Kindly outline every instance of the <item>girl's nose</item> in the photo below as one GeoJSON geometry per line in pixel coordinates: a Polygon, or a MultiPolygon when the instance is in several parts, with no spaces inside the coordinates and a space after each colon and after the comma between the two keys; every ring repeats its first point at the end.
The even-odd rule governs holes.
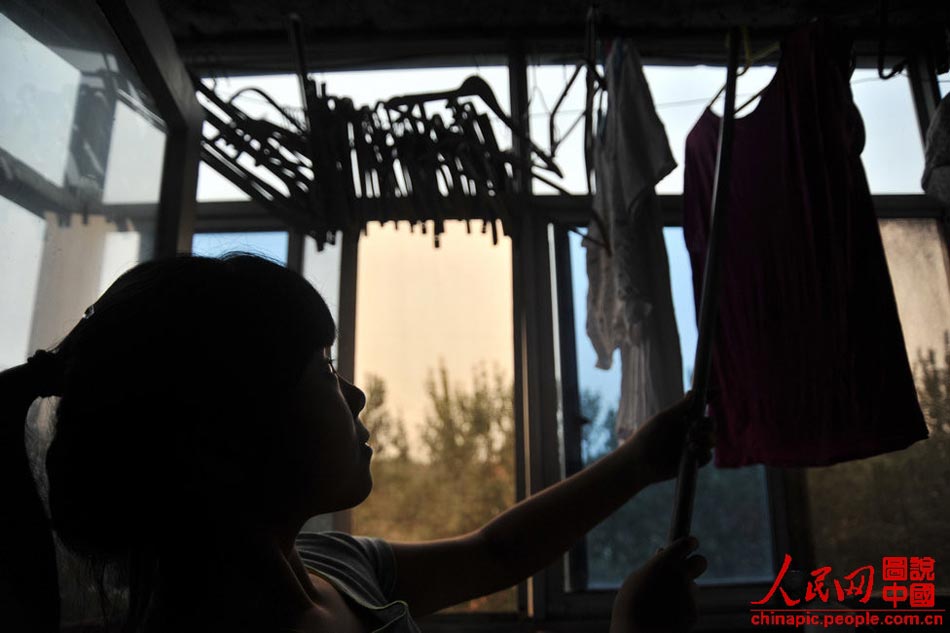
{"type": "Polygon", "coordinates": [[[365,407],[367,400],[365,393],[353,384],[341,378],[341,383],[344,385],[346,398],[349,405],[355,416],[365,407]]]}

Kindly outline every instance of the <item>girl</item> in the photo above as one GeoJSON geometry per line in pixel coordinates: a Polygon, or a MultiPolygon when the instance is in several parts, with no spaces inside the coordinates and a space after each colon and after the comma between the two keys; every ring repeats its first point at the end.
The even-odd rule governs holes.
{"type": "MultiPolygon", "coordinates": [[[[367,400],[360,389],[337,374],[328,353],[337,333],[330,311],[316,290],[301,276],[273,262],[243,253],[218,259],[182,255],[143,263],[121,275],[59,344],[0,374],[0,491],[5,504],[0,531],[0,613],[4,630],[48,633],[59,629],[59,601],[51,527],[65,546],[84,557],[123,569],[130,589],[123,632],[218,631],[418,631],[413,618],[514,585],[555,561],[577,540],[645,486],[674,476],[685,435],[688,399],[655,417],[611,454],[581,472],[521,502],[470,534],[425,543],[396,543],[338,533],[298,534],[308,517],[358,506],[372,490],[370,435],[357,417],[367,400]],[[33,399],[56,395],[55,434],[47,453],[49,519],[36,489],[24,445],[24,418],[33,399]]],[[[683,539],[657,555],[623,584],[614,605],[611,632],[686,630],[693,620],[692,580],[706,568],[701,556],[688,556],[696,541],[683,539]]],[[[710,436],[695,437],[709,458],[710,436]]]]}

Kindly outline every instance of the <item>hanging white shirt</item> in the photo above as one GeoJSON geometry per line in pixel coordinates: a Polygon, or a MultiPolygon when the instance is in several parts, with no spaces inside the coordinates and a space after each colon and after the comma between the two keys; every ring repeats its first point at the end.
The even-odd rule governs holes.
{"type": "Polygon", "coordinates": [[[598,355],[596,368],[611,369],[613,350],[620,348],[622,368],[621,396],[616,419],[617,435],[623,440],[651,416],[682,398],[682,363],[671,293],[669,270],[659,206],[654,186],[676,167],[662,123],[658,118],[637,51],[628,40],[617,40],[605,63],[608,106],[601,137],[595,139],[593,155],[596,184],[594,211],[603,221],[606,236],[593,220],[582,243],[586,248],[588,278],[587,333],[598,355]],[[611,254],[595,242],[608,242],[611,254]]]}

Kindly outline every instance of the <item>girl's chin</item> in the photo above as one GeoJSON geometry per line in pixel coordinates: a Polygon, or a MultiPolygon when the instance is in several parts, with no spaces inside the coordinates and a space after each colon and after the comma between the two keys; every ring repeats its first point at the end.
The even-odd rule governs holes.
{"type": "Polygon", "coordinates": [[[328,509],[322,509],[314,514],[324,514],[332,512],[337,512],[352,509],[358,506],[368,498],[373,488],[373,483],[372,476],[367,468],[366,473],[358,489],[354,489],[352,492],[328,509]]]}

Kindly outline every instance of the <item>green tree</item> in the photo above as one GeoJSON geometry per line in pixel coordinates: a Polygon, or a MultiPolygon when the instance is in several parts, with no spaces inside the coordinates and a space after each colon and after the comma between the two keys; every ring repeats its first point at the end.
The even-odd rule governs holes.
{"type": "Polygon", "coordinates": [[[928,349],[926,355],[918,349],[918,359],[915,367],[917,376],[918,393],[921,406],[931,434],[950,434],[950,331],[944,331],[944,348],[942,356],[942,365],[937,363],[937,352],[933,349],[928,349]]]}
{"type": "MultiPolygon", "coordinates": [[[[482,364],[474,368],[470,388],[453,385],[444,363],[440,362],[424,384],[429,407],[421,426],[421,457],[410,455],[405,423],[391,414],[386,407],[385,384],[379,377],[369,376],[364,385],[368,403],[361,418],[382,447],[373,462],[374,490],[369,499],[354,511],[354,531],[398,541],[419,541],[460,535],[476,529],[515,502],[513,385],[497,367],[490,373],[482,364]]],[[[455,607],[454,611],[509,611],[515,608],[515,592],[507,590],[455,607]]]]}
{"type": "MultiPolygon", "coordinates": [[[[945,537],[950,530],[947,480],[950,481],[950,333],[945,332],[941,364],[937,349],[918,350],[914,370],[918,397],[929,431],[929,438],[915,443],[905,449],[818,469],[807,470],[813,541],[818,562],[848,570],[897,552],[943,560],[950,556],[950,544],[945,537]]],[[[938,578],[938,592],[949,586],[945,579],[941,585],[938,578]]]]}
{"type": "Polygon", "coordinates": [[[382,378],[374,374],[367,374],[363,389],[367,399],[364,409],[360,416],[362,421],[370,432],[373,439],[373,445],[377,448],[376,459],[392,459],[402,462],[408,461],[408,452],[409,448],[404,419],[394,415],[385,407],[386,387],[382,378]]]}

